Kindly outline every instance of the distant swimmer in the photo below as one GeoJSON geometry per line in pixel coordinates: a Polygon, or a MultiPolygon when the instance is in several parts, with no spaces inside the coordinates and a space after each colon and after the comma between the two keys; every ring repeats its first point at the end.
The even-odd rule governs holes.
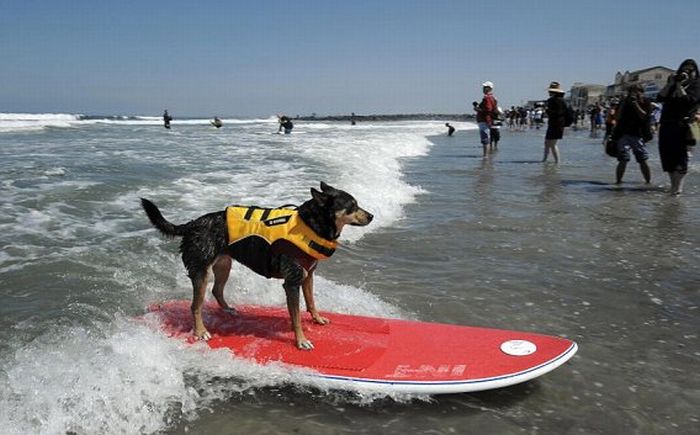
{"type": "Polygon", "coordinates": [[[166,109],[163,114],[164,127],[167,129],[170,129],[170,122],[171,122],[173,118],[169,115],[168,110],[166,109]]]}
{"type": "Polygon", "coordinates": [[[280,124],[278,131],[278,134],[283,128],[284,130],[284,134],[290,134],[294,126],[290,118],[285,115],[279,116],[278,114],[278,121],[280,124]]]}
{"type": "Polygon", "coordinates": [[[213,121],[210,121],[211,125],[217,128],[217,129],[222,127],[223,125],[223,123],[220,118],[216,117],[215,116],[213,121]]]}
{"type": "Polygon", "coordinates": [[[354,112],[352,112],[351,115],[351,125],[356,125],[356,123],[355,116],[356,116],[354,112]]]}
{"type": "Polygon", "coordinates": [[[448,136],[452,136],[454,134],[455,130],[455,128],[448,123],[446,123],[445,126],[448,127],[448,136]]]}

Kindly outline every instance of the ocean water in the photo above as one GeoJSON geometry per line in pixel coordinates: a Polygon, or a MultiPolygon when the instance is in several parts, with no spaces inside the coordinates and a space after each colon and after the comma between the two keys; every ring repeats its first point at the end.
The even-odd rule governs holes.
{"type": "MultiPolygon", "coordinates": [[[[665,192],[668,182],[660,167],[654,143],[650,145],[653,185],[645,186],[634,162],[629,163],[624,185],[613,186],[615,162],[604,155],[599,140],[572,130],[561,142],[563,163],[541,164],[543,131],[504,132],[499,152],[483,160],[474,124],[456,122],[457,135],[447,138],[443,122],[347,123],[298,122],[292,135],[277,135],[275,119],[227,120],[219,131],[202,119],[176,120],[167,132],[156,117],[90,117],[62,114],[29,115],[0,114],[0,423],[4,434],[115,433],[418,433],[422,434],[475,433],[694,433],[700,421],[699,344],[700,266],[700,177],[697,163],[692,164],[684,196],[672,197],[665,192]],[[531,331],[568,337],[579,342],[579,353],[565,365],[538,379],[518,386],[484,393],[429,397],[330,390],[300,370],[283,366],[259,366],[201,346],[187,347],[163,336],[144,313],[146,305],[162,300],[191,298],[191,287],[177,253],[177,241],[164,240],[147,222],[138,198],[152,198],[171,221],[180,223],[234,203],[274,206],[305,201],[321,180],[352,193],[376,217],[369,227],[345,229],[337,255],[319,267],[315,299],[322,310],[531,331]]],[[[232,303],[285,305],[279,281],[263,279],[235,264],[225,294],[232,303]]]]}

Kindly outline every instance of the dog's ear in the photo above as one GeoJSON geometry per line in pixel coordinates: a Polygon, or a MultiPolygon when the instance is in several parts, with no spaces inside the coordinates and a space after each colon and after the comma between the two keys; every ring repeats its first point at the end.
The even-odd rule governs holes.
{"type": "Polygon", "coordinates": [[[320,192],[314,188],[311,188],[311,194],[313,198],[317,203],[317,204],[322,205],[322,206],[326,204],[328,200],[328,196],[324,193],[320,192]]]}
{"type": "Polygon", "coordinates": [[[336,189],[322,181],[320,183],[321,190],[325,193],[330,194],[336,191],[336,189]]]}

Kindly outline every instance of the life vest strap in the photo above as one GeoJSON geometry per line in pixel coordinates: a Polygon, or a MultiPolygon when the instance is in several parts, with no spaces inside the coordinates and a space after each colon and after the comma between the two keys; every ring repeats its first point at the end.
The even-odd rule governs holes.
{"type": "Polygon", "coordinates": [[[259,208],[256,206],[249,206],[244,216],[244,220],[250,220],[255,210],[259,208]]]}
{"type": "Polygon", "coordinates": [[[331,257],[335,251],[335,249],[333,248],[328,248],[312,240],[310,240],[308,244],[309,247],[314,250],[322,254],[327,257],[331,257]]]}

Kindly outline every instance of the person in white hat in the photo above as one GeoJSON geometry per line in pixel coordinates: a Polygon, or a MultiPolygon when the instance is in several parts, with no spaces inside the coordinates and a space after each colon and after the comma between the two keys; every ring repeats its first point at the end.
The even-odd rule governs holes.
{"type": "Polygon", "coordinates": [[[557,141],[562,138],[565,125],[566,104],[563,98],[565,93],[558,82],[555,81],[550,83],[548,91],[550,96],[546,103],[546,111],[548,119],[548,125],[545,137],[544,148],[544,154],[542,162],[546,162],[550,151],[554,157],[555,163],[559,163],[559,151],[557,145],[557,141]]]}
{"type": "Polygon", "coordinates": [[[487,157],[488,148],[491,141],[490,138],[490,129],[493,124],[497,109],[497,102],[493,94],[493,89],[494,85],[491,81],[487,81],[482,84],[483,96],[481,103],[477,104],[476,102],[472,103],[476,112],[476,119],[479,129],[480,135],[480,139],[483,149],[483,156],[487,157]]]}

